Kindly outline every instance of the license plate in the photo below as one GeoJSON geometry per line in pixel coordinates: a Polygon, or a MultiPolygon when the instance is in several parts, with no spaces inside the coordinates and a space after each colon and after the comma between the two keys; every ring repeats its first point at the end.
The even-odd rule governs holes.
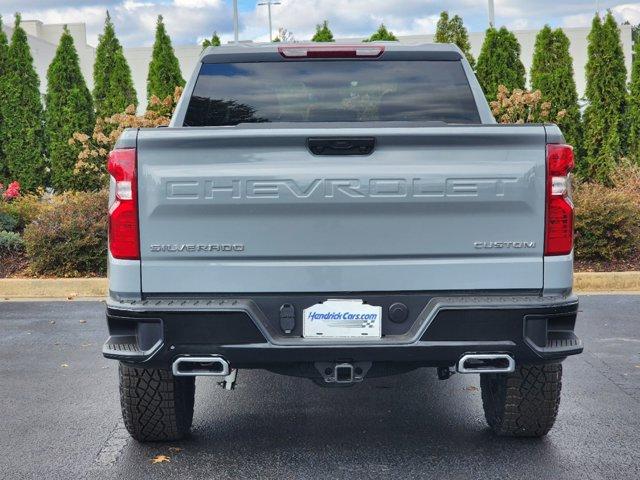
{"type": "Polygon", "coordinates": [[[316,304],[303,310],[303,338],[323,338],[334,339],[338,338],[359,339],[381,339],[382,307],[369,305],[360,300],[334,300],[330,299],[324,302],[316,304]]]}

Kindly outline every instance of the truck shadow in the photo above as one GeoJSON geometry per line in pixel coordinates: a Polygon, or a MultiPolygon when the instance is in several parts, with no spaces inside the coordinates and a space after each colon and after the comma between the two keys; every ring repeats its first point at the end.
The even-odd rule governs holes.
{"type": "Polygon", "coordinates": [[[551,436],[543,439],[512,439],[494,437],[486,425],[482,410],[478,376],[456,375],[446,382],[437,381],[434,369],[422,369],[401,376],[367,380],[363,383],[347,389],[328,389],[319,387],[307,380],[284,377],[261,371],[240,372],[238,388],[233,392],[222,391],[212,381],[198,380],[193,434],[189,439],[171,445],[130,443],[124,456],[146,455],[177,447],[181,449],[171,462],[183,462],[194,477],[210,473],[212,467],[223,478],[340,478],[394,476],[411,478],[429,473],[474,478],[473,472],[493,472],[489,479],[510,470],[516,458],[520,469],[535,471],[544,461],[545,467],[562,475],[562,466],[551,436]]]}

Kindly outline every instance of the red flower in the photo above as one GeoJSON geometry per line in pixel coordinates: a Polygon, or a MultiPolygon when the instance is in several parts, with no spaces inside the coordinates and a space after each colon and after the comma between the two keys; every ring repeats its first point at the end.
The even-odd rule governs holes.
{"type": "Polygon", "coordinates": [[[15,181],[11,183],[7,186],[7,187],[3,194],[3,199],[7,200],[15,198],[20,195],[20,186],[19,182],[15,181]]]}

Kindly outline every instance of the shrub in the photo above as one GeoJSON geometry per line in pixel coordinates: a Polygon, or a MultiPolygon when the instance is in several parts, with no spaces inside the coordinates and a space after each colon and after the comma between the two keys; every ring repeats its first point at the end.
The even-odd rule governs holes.
{"type": "Polygon", "coordinates": [[[524,89],[526,83],[525,76],[525,68],[520,59],[521,47],[515,35],[504,27],[500,29],[489,28],[486,33],[482,48],[476,64],[476,71],[478,79],[488,100],[494,98],[499,86],[504,85],[510,89],[524,89]]]}
{"type": "Polygon", "coordinates": [[[134,105],[130,105],[125,112],[108,117],[98,119],[91,136],[76,131],[68,143],[80,146],[81,151],[76,162],[74,173],[74,179],[76,190],[89,191],[96,191],[106,187],[108,183],[108,174],[106,168],[108,152],[112,150],[123,131],[128,128],[152,128],[168,125],[172,114],[179,100],[183,90],[181,87],[176,87],[173,95],[167,97],[162,100],[155,96],[151,98],[149,108],[143,116],[136,115],[136,109],[134,105]]]}
{"type": "MultiPolygon", "coordinates": [[[[2,18],[0,15],[0,97],[3,97],[8,94],[5,91],[6,86],[4,85],[6,77],[8,73],[9,61],[9,49],[7,37],[3,25],[2,18]]],[[[4,123],[2,118],[3,114],[3,109],[0,104],[0,181],[4,180],[8,175],[8,167],[7,160],[4,154],[3,148],[4,138],[4,123]]]]}
{"type": "Polygon", "coordinates": [[[475,68],[475,59],[471,52],[471,45],[468,36],[468,32],[463,23],[463,19],[457,15],[450,19],[448,11],[442,11],[439,19],[437,23],[437,27],[434,40],[438,43],[452,43],[457,45],[465,55],[472,68],[475,68]]]}
{"type": "Polygon", "coordinates": [[[202,48],[203,50],[209,47],[216,47],[221,45],[221,40],[217,32],[215,30],[212,35],[211,39],[205,39],[202,43],[202,48]]]}
{"type": "Polygon", "coordinates": [[[52,198],[49,208],[43,209],[34,221],[27,226],[24,232],[26,250],[32,273],[39,275],[52,275],[68,277],[88,275],[104,275],[106,271],[107,243],[107,203],[108,195],[106,191],[94,193],[68,193],[52,198]]]}
{"type": "Polygon", "coordinates": [[[58,45],[55,56],[47,71],[47,86],[45,120],[45,129],[50,167],[51,185],[58,191],[72,190],[74,168],[79,151],[78,147],[69,144],[68,139],[76,132],[91,133],[95,123],[95,117],[92,98],[81,71],[79,57],[75,47],[73,37],[65,25],[58,45]]]}
{"type": "Polygon", "coordinates": [[[561,28],[553,30],[547,25],[537,34],[531,72],[531,82],[532,90],[540,90],[544,99],[551,103],[551,116],[555,117],[561,111],[565,111],[566,115],[558,123],[568,143],[572,144],[578,153],[581,129],[581,118],[572,59],[569,49],[570,41],[561,28]]]}
{"type": "MultiPolygon", "coordinates": [[[[20,185],[18,181],[14,181],[5,186],[0,182],[0,231],[9,231],[7,232],[21,231],[31,218],[24,218],[32,208],[30,204],[25,210],[22,199],[25,198],[20,192],[20,185]]],[[[35,195],[27,193],[26,198],[31,199],[35,195]]]]}
{"type": "Polygon", "coordinates": [[[588,105],[584,113],[584,140],[583,145],[584,155],[577,164],[576,172],[583,180],[612,184],[610,176],[618,166],[624,142],[624,126],[623,115],[626,111],[627,91],[627,73],[620,36],[620,30],[612,13],[608,12],[603,21],[597,13],[593,20],[591,31],[588,38],[588,60],[586,66],[586,85],[585,96],[588,101],[588,105]]]}
{"type": "Polygon", "coordinates": [[[15,216],[11,214],[4,212],[0,211],[0,231],[14,232],[17,228],[19,224],[19,219],[15,216]]]}
{"type": "MultiPolygon", "coordinates": [[[[8,216],[13,218],[17,223],[15,227],[10,230],[21,232],[32,220],[36,218],[43,209],[47,208],[47,204],[42,200],[41,196],[34,194],[23,194],[9,202],[5,201],[0,201],[0,216],[8,216]]],[[[0,229],[5,228],[0,225],[0,229]]]]}
{"type": "Polygon", "coordinates": [[[611,260],[627,258],[640,250],[640,205],[636,191],[635,195],[631,188],[611,188],[597,183],[583,183],[576,186],[574,197],[576,220],[575,227],[576,231],[575,252],[576,258],[580,260],[611,260]]]}
{"type": "Polygon", "coordinates": [[[321,24],[316,25],[316,31],[311,40],[313,42],[335,42],[333,34],[329,27],[327,19],[321,24]]]}
{"type": "Polygon", "coordinates": [[[10,254],[23,251],[24,247],[24,242],[22,238],[19,234],[15,232],[5,231],[0,231],[0,257],[10,254]]]}
{"type": "Polygon", "coordinates": [[[627,160],[623,160],[621,164],[611,175],[611,179],[615,188],[620,191],[623,191],[635,198],[636,203],[640,206],[640,165],[633,164],[633,161],[627,160]]]}
{"type": "Polygon", "coordinates": [[[16,14],[14,27],[9,51],[8,68],[2,79],[2,100],[0,104],[2,111],[2,149],[7,162],[9,178],[18,180],[24,189],[32,191],[45,185],[47,176],[45,156],[43,110],[41,99],[39,78],[34,68],[28,37],[25,31],[20,25],[21,19],[20,15],[16,14]]]}
{"type": "Polygon", "coordinates": [[[99,36],[98,45],[95,51],[95,60],[93,70],[93,81],[94,86],[93,95],[97,118],[108,117],[123,111],[131,104],[137,107],[137,97],[131,75],[131,70],[123,53],[123,49],[115,33],[115,29],[107,10],[103,33],[99,36]]]}
{"type": "Polygon", "coordinates": [[[0,193],[3,200],[8,201],[12,200],[20,196],[20,185],[18,181],[13,181],[5,189],[3,184],[0,182],[0,193]]]}
{"type": "Polygon", "coordinates": [[[152,58],[149,64],[147,80],[147,96],[148,100],[155,96],[160,98],[164,98],[171,95],[176,86],[184,87],[185,81],[182,76],[179,62],[176,56],[169,36],[166,30],[162,15],[159,15],[157,20],[155,38],[152,53],[152,58]]]}
{"type": "Polygon", "coordinates": [[[537,90],[533,92],[526,91],[519,89],[515,89],[511,92],[503,85],[499,85],[496,100],[489,103],[493,114],[497,121],[503,124],[513,123],[517,124],[530,123],[542,123],[552,121],[557,121],[563,118],[566,112],[562,110],[558,112],[556,118],[551,119],[551,114],[552,106],[550,102],[543,100],[541,92],[537,90]]]}
{"type": "MultiPolygon", "coordinates": [[[[640,164],[640,35],[635,35],[639,38],[635,38],[631,79],[629,86],[629,91],[627,117],[626,121],[629,134],[627,149],[628,156],[634,159],[636,163],[640,164]]],[[[640,32],[640,26],[639,24],[636,31],[640,32]]]]}
{"type": "Polygon", "coordinates": [[[278,28],[278,32],[277,36],[273,39],[273,42],[292,43],[296,42],[293,32],[290,31],[283,27],[278,28]]]}
{"type": "Polygon", "coordinates": [[[381,24],[376,32],[371,35],[368,39],[363,40],[363,42],[388,41],[398,41],[397,37],[392,32],[388,30],[384,24],[381,24]]]}

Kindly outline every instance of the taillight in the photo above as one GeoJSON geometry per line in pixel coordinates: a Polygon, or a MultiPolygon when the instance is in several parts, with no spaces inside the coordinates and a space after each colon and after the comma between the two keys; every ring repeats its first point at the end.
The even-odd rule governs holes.
{"type": "Polygon", "coordinates": [[[282,57],[295,59],[298,58],[356,58],[360,57],[369,58],[376,58],[381,56],[385,49],[383,45],[359,45],[355,46],[351,45],[339,45],[317,46],[282,46],[277,49],[282,57]]]}
{"type": "Polygon", "coordinates": [[[567,255],[573,250],[573,224],[574,208],[571,200],[570,173],[574,167],[574,155],[572,146],[559,144],[549,144],[547,148],[546,204],[545,239],[545,255],[549,256],[556,255],[567,255]]]}
{"type": "Polygon", "coordinates": [[[119,259],[132,259],[136,260],[140,258],[137,197],[136,149],[115,149],[108,156],[108,171],[115,181],[115,200],[109,209],[109,247],[112,257],[119,259]]]}

